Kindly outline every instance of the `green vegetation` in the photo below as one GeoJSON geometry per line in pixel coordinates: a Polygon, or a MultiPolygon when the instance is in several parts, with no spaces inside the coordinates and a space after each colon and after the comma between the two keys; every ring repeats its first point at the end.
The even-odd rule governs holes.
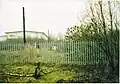
{"type": "MultiPolygon", "coordinates": [[[[40,66],[43,72],[41,72],[41,77],[38,79],[33,78],[35,77],[20,77],[10,76],[6,76],[4,75],[0,76],[0,80],[4,82],[21,83],[54,83],[58,82],[71,83],[69,82],[73,83],[77,82],[81,83],[94,82],[109,82],[107,83],[112,82],[118,82],[118,77],[114,76],[111,78],[106,78],[104,73],[98,70],[102,67],[96,67],[93,65],[70,65],[66,64],[68,65],[63,64],[65,65],[60,65],[59,63],[59,65],[47,63],[48,64],[44,63],[40,63],[42,64],[40,66]]],[[[15,74],[20,73],[20,75],[28,75],[26,74],[30,75],[30,73],[34,73],[35,67],[36,67],[35,64],[11,64],[13,65],[8,65],[4,66],[4,68],[3,72],[10,72],[11,74],[15,74]]],[[[2,73],[1,71],[0,75],[2,73]]]]}

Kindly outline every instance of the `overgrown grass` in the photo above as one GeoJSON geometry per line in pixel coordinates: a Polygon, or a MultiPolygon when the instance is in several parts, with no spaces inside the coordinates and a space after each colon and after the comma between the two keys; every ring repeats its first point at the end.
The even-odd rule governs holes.
{"type": "MultiPolygon", "coordinates": [[[[54,64],[46,64],[42,63],[40,67],[46,74],[42,73],[44,74],[39,78],[41,79],[36,79],[32,77],[19,77],[21,78],[15,77],[8,77],[3,80],[6,82],[32,82],[36,83],[34,82],[45,83],[53,83],[57,82],[57,81],[62,79],[62,80],[66,81],[71,80],[75,77],[75,72],[72,70],[66,68],[65,70],[63,67],[62,67],[58,65],[54,64]]],[[[15,65],[6,65],[6,68],[9,68],[9,72],[7,69],[7,71],[3,71],[6,72],[17,73],[24,74],[24,75],[28,73],[34,73],[35,68],[34,64],[27,64],[19,65],[13,64],[15,65]]]]}
{"type": "Polygon", "coordinates": [[[67,62],[71,63],[73,63],[69,61],[71,60],[67,58],[69,57],[65,54],[67,53],[61,52],[50,50],[46,48],[41,48],[39,49],[32,46],[28,46],[30,47],[25,47],[20,50],[12,51],[1,51],[0,54],[0,61],[1,59],[0,64],[1,64],[17,63],[18,62],[22,63],[23,62],[29,63],[30,61],[30,63],[33,62],[33,63],[36,62],[49,63],[64,64],[69,63],[67,62]]]}
{"type": "MultiPolygon", "coordinates": [[[[48,74],[41,73],[43,74],[40,79],[37,79],[37,80],[33,77],[17,77],[5,76],[1,75],[0,78],[3,82],[29,82],[36,83],[34,82],[43,83],[47,83],[64,82],[86,82],[110,82],[111,79],[107,80],[103,80],[105,79],[103,74],[101,73],[95,73],[94,70],[97,70],[96,66],[87,65],[85,66],[83,62],[85,61],[80,61],[78,57],[77,58],[76,56],[77,60],[75,58],[72,62],[72,57],[71,57],[68,59],[67,53],[58,52],[56,51],[52,51],[46,48],[42,48],[38,49],[34,47],[30,46],[28,47],[24,47],[23,49],[14,51],[1,51],[0,54],[0,64],[8,64],[8,65],[0,67],[3,71],[14,73],[20,73],[26,75],[24,74],[30,73],[34,73],[35,67],[36,67],[34,63],[41,62],[41,66],[40,66],[43,71],[47,73],[48,74]],[[83,63],[82,64],[82,65],[79,64],[83,63]],[[92,77],[91,75],[92,73],[92,77]]],[[[116,81],[114,77],[112,81],[116,81]]],[[[116,76],[118,77],[117,74],[116,76]]],[[[117,77],[116,79],[118,79],[117,77]]]]}
{"type": "MultiPolygon", "coordinates": [[[[40,67],[44,73],[41,72],[41,77],[38,79],[33,78],[35,77],[22,77],[6,76],[0,75],[0,79],[2,82],[19,83],[54,83],[58,82],[71,83],[85,83],[89,82],[94,83],[92,82],[97,83],[106,83],[104,82],[110,83],[119,82],[119,79],[117,74],[112,75],[111,78],[107,78],[103,75],[105,74],[99,70],[101,68],[99,66],[99,69],[94,65],[72,65],[64,64],[60,65],[60,64],[41,63],[40,66],[40,67]]],[[[28,63],[30,64],[18,64],[6,65],[2,68],[3,70],[3,72],[9,72],[15,74],[15,73],[19,73],[23,75],[31,73],[35,73],[34,72],[36,65],[37,64],[28,63]]]]}

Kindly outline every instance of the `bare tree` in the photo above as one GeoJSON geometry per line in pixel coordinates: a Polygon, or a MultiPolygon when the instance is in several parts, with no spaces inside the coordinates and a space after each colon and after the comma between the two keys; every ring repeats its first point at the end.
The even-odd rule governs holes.
{"type": "MultiPolygon", "coordinates": [[[[112,10],[111,2],[112,3],[117,4],[114,2],[107,1],[109,2],[107,2],[108,6],[106,4],[104,7],[108,7],[106,9],[108,10],[105,10],[109,12],[106,12],[103,10],[103,2],[102,1],[98,1],[96,4],[96,1],[93,5],[93,2],[90,6],[90,12],[89,16],[90,14],[88,21],[89,24],[91,24],[92,32],[94,32],[94,38],[96,41],[99,46],[100,44],[100,46],[104,51],[105,54],[106,52],[106,56],[109,62],[111,67],[112,67],[112,71],[114,71],[115,67],[115,65],[119,64],[118,63],[119,51],[119,46],[118,48],[119,44],[118,42],[119,40],[119,29],[118,29],[119,27],[117,18],[114,17],[118,17],[117,16],[116,12],[111,11],[116,8],[118,10],[115,5],[112,10]],[[105,13],[107,13],[107,17],[106,15],[105,13]],[[102,40],[102,44],[101,42],[102,40]]],[[[119,5],[118,3],[117,5],[119,5]]]]}

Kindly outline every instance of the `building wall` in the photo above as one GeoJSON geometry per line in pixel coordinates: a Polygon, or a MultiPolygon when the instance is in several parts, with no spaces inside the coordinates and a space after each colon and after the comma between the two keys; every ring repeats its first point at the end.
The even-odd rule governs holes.
{"type": "Polygon", "coordinates": [[[0,36],[0,41],[6,41],[7,39],[7,37],[5,36],[0,36]]]}

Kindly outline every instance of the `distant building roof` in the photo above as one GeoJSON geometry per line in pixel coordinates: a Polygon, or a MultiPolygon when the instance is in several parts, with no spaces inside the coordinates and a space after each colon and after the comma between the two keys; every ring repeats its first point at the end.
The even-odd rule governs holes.
{"type": "MultiPolygon", "coordinates": [[[[5,32],[6,34],[11,33],[15,33],[24,32],[22,31],[13,31],[11,32],[5,32]]],[[[26,32],[38,33],[44,33],[44,32],[32,31],[27,31],[26,29],[26,32]]]]}
{"type": "MultiPolygon", "coordinates": [[[[44,32],[32,31],[28,31],[26,30],[25,32],[38,33],[40,33],[46,36],[47,37],[48,37],[44,32]]],[[[15,33],[19,33],[24,31],[13,31],[11,32],[5,32],[6,34],[15,33]]]]}

